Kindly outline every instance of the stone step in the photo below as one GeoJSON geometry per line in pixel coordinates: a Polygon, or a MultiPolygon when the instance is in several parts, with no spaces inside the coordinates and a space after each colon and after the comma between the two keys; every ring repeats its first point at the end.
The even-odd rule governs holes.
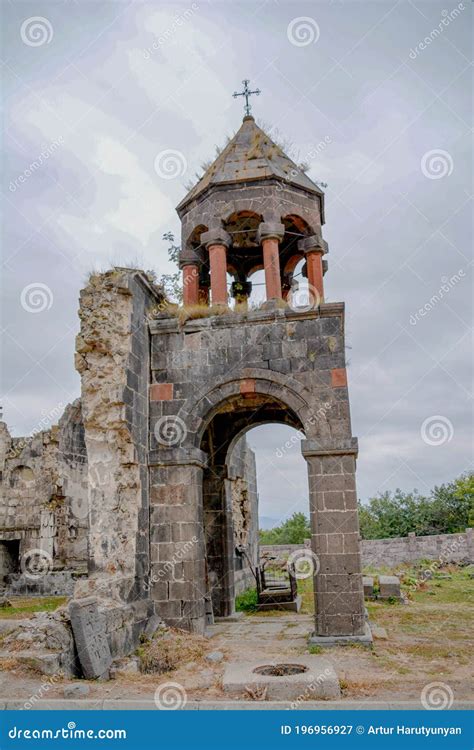
{"type": "Polygon", "coordinates": [[[22,624],[23,620],[17,619],[10,619],[6,618],[4,619],[0,619],[0,634],[7,633],[12,631],[22,624]]]}
{"type": "Polygon", "coordinates": [[[14,660],[19,665],[37,670],[43,674],[50,675],[57,674],[61,669],[61,653],[45,650],[21,650],[17,651],[11,650],[10,651],[2,650],[0,653],[0,667],[3,662],[14,660]]]}

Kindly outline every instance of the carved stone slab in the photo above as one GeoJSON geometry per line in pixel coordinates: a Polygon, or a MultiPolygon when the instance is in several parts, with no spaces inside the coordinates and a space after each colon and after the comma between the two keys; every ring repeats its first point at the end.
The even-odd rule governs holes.
{"type": "Polygon", "coordinates": [[[80,663],[85,679],[92,679],[106,676],[112,660],[105,628],[105,619],[99,612],[96,598],[89,597],[84,599],[74,600],[69,604],[69,610],[74,637],[80,663]]]}

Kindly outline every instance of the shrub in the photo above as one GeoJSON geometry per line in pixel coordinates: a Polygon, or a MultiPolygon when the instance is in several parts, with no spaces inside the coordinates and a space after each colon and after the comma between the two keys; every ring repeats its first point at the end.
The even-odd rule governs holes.
{"type": "Polygon", "coordinates": [[[235,601],[236,611],[256,611],[258,602],[257,592],[255,588],[249,588],[237,596],[235,601]]]}

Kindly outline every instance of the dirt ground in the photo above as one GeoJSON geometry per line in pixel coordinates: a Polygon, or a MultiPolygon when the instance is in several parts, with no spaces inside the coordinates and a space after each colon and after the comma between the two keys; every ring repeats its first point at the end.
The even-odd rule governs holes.
{"type": "MultiPolygon", "coordinates": [[[[360,700],[419,701],[423,687],[434,682],[441,682],[449,687],[456,701],[473,700],[472,675],[474,592],[473,568],[457,568],[451,566],[435,573],[429,582],[413,584],[413,571],[408,571],[404,588],[410,598],[408,603],[367,602],[371,624],[385,628],[388,639],[375,639],[372,649],[361,646],[334,647],[321,651],[313,647],[311,653],[321,653],[333,663],[340,680],[343,700],[360,700]]],[[[188,656],[178,662],[177,668],[161,674],[122,674],[107,682],[88,682],[90,689],[87,699],[153,699],[157,686],[170,682],[178,683],[186,692],[188,700],[227,700],[220,686],[225,664],[231,661],[279,662],[308,653],[307,639],[312,630],[311,589],[304,581],[302,588],[304,606],[302,613],[285,613],[245,614],[239,621],[216,624],[210,628],[207,640],[197,637],[195,649],[188,649],[188,656]],[[218,662],[208,661],[205,656],[215,651],[222,652],[224,658],[218,662]]],[[[0,699],[28,699],[47,678],[19,669],[0,673],[0,699]]],[[[51,683],[42,698],[64,698],[64,686],[86,681],[63,680],[51,683]]],[[[243,694],[242,699],[249,700],[249,695],[243,694]]]]}

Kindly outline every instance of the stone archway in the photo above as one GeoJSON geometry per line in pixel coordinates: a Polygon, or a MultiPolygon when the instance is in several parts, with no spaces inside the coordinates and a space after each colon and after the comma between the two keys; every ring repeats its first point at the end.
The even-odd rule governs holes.
{"type": "MultiPolygon", "coordinates": [[[[226,457],[206,442],[205,435],[210,424],[227,423],[224,442],[228,443],[250,423],[281,421],[299,428],[306,437],[301,448],[308,467],[312,549],[320,564],[315,580],[316,617],[315,626],[316,637],[324,642],[359,640],[366,636],[359,541],[355,471],[357,440],[352,437],[344,356],[344,306],[335,303],[302,313],[274,308],[189,321],[183,326],[171,319],[158,320],[150,324],[152,377],[150,388],[150,450],[147,458],[150,474],[150,567],[151,595],[158,613],[170,624],[199,631],[204,629],[208,590],[205,508],[222,519],[225,515],[226,457]],[[210,465],[214,473],[214,488],[208,482],[210,465]],[[215,508],[207,500],[213,493],[215,508]]],[[[221,529],[213,538],[221,541],[212,557],[225,560],[231,549],[229,529],[221,529]]],[[[214,597],[219,613],[229,613],[233,596],[224,586],[214,597]]]]}
{"type": "Polygon", "coordinates": [[[297,393],[292,376],[248,367],[236,378],[224,377],[210,389],[189,398],[179,411],[178,419],[185,428],[185,435],[181,446],[160,451],[160,465],[152,468],[151,483],[152,597],[161,616],[171,624],[202,632],[205,624],[206,601],[211,593],[215,613],[224,616],[232,613],[234,603],[233,584],[232,523],[227,488],[229,451],[239,436],[253,425],[276,422],[290,424],[303,432],[302,451],[308,466],[310,513],[312,531],[311,548],[317,562],[314,579],[316,613],[315,622],[315,637],[322,640],[364,636],[365,628],[355,484],[355,460],[357,441],[352,438],[337,439],[331,434],[325,408],[315,413],[307,399],[309,392],[302,385],[297,393]]]}
{"type": "MultiPolygon", "coordinates": [[[[228,616],[234,613],[235,587],[234,583],[235,565],[235,523],[237,519],[234,514],[233,497],[237,481],[232,472],[232,460],[236,450],[243,450],[241,438],[252,428],[264,424],[287,424],[303,432],[303,425],[293,410],[275,396],[245,390],[249,381],[240,381],[240,387],[244,392],[228,398],[212,409],[201,440],[201,449],[207,454],[207,464],[203,472],[203,511],[206,557],[206,579],[207,595],[212,602],[213,614],[220,616],[228,616]]],[[[248,518],[249,524],[256,523],[257,518],[248,518]]],[[[256,513],[256,507],[247,511],[256,513]]]]}

